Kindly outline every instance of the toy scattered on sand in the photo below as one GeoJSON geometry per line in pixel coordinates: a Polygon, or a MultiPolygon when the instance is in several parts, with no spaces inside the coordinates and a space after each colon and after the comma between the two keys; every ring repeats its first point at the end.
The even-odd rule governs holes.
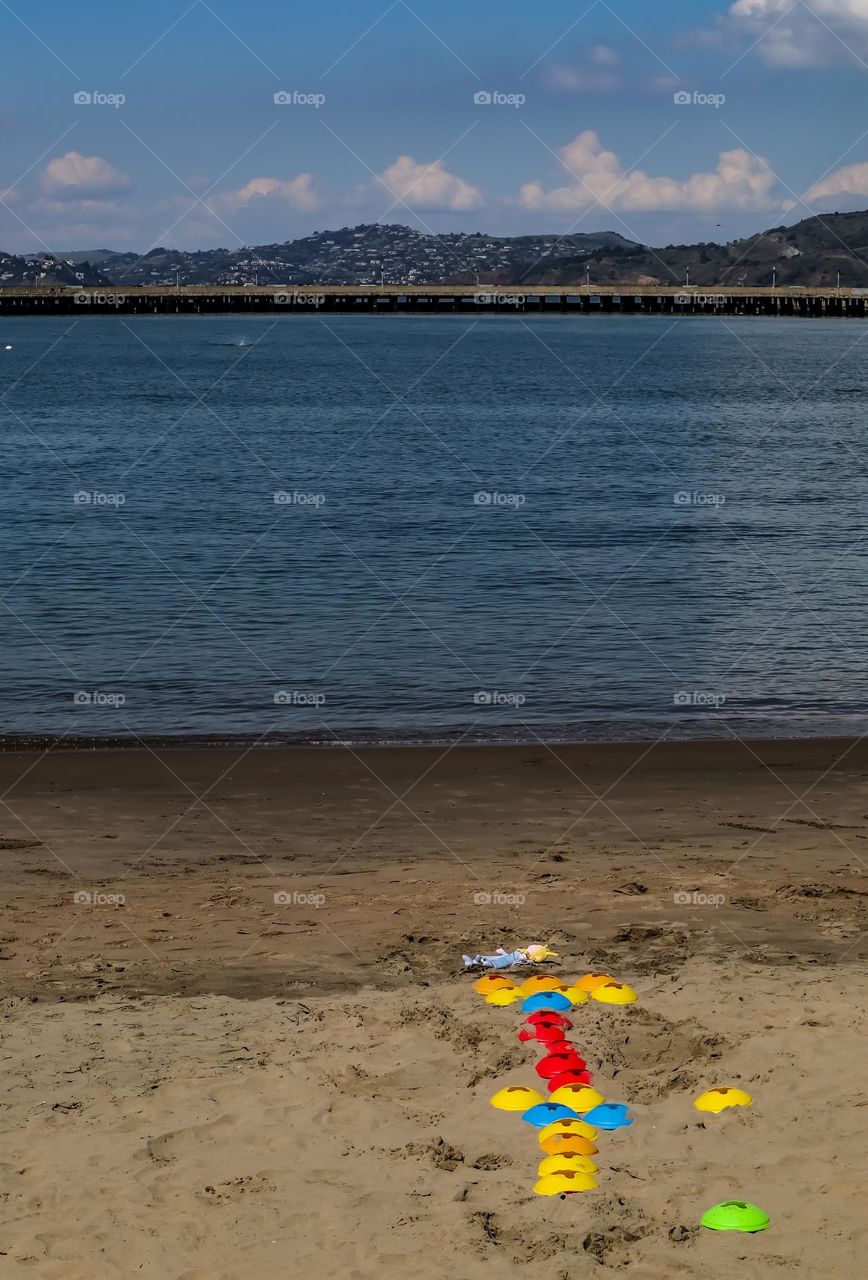
{"type": "Polygon", "coordinates": [[[570,1134],[574,1136],[578,1135],[593,1140],[598,1136],[597,1131],[592,1125],[577,1117],[556,1120],[545,1126],[540,1132],[539,1137],[540,1141],[556,1133],[570,1134]]]}
{"type": "Polygon", "coordinates": [[[520,950],[507,952],[501,948],[492,955],[483,955],[479,954],[473,957],[463,955],[464,968],[475,968],[479,967],[497,970],[509,968],[515,965],[530,963],[525,952],[520,950]]]}
{"type": "Polygon", "coordinates": [[[598,1167],[590,1157],[574,1153],[566,1152],[560,1154],[545,1156],[538,1167],[537,1174],[540,1178],[552,1173],[571,1170],[577,1172],[593,1174],[598,1173],[598,1167]]]}
{"type": "Polygon", "coordinates": [[[750,1094],[738,1088],[726,1086],[714,1088],[703,1093],[695,1100],[694,1105],[697,1110],[717,1114],[729,1107],[750,1106],[753,1100],[750,1094]]]}
{"type": "Polygon", "coordinates": [[[533,1189],[534,1193],[538,1195],[550,1196],[571,1194],[598,1188],[598,1182],[589,1174],[576,1171],[564,1170],[544,1176],[537,1181],[533,1189]]]}
{"type": "Polygon", "coordinates": [[[543,1152],[548,1155],[575,1154],[587,1156],[595,1156],[599,1150],[594,1141],[580,1135],[555,1133],[540,1141],[539,1145],[543,1152]]]}
{"type": "Polygon", "coordinates": [[[491,955],[484,955],[480,954],[473,957],[463,955],[464,968],[506,969],[513,966],[534,963],[541,963],[549,958],[558,958],[557,953],[543,944],[533,943],[525,947],[508,952],[501,948],[491,955]]]}
{"type": "Polygon", "coordinates": [[[604,1102],[594,1107],[589,1111],[585,1113],[585,1120],[590,1125],[595,1125],[604,1130],[612,1131],[633,1125],[633,1120],[628,1114],[628,1108],[626,1104],[604,1102]]]}
{"type": "Polygon", "coordinates": [[[597,987],[615,981],[610,975],[598,973],[589,973],[580,978],[574,985],[579,989],[587,992],[591,992],[597,987]]]}
{"type": "Polygon", "coordinates": [[[525,1111],[535,1104],[544,1102],[543,1097],[535,1089],[523,1086],[508,1086],[498,1091],[490,1100],[490,1104],[495,1108],[508,1111],[525,1111]]]}
{"type": "Polygon", "coordinates": [[[706,1228],[717,1231],[734,1231],[753,1233],[766,1229],[770,1224],[769,1216],[757,1205],[743,1201],[732,1200],[719,1203],[709,1209],[702,1215],[701,1224],[706,1228]]]}
{"type": "Polygon", "coordinates": [[[513,952],[498,951],[497,956],[464,957],[467,968],[479,965],[490,970],[473,985],[489,1003],[506,1005],[520,1001],[523,1020],[517,1032],[519,1042],[542,1051],[534,1070],[547,1084],[549,1096],[546,1101],[535,1088],[508,1085],[489,1100],[496,1109],[521,1112],[523,1121],[538,1131],[539,1146],[544,1157],[538,1166],[535,1194],[560,1197],[597,1188],[596,1142],[598,1130],[611,1131],[634,1124],[626,1103],[609,1103],[595,1087],[586,1062],[568,1036],[574,1025],[567,1012],[591,999],[610,1004],[628,1004],[637,1001],[635,990],[606,973],[589,973],[574,981],[536,972],[517,985],[497,972],[514,964],[537,962],[555,953],[536,945],[513,952]]]}
{"type": "Polygon", "coordinates": [[[545,1044],[552,1043],[562,1044],[566,1043],[564,1036],[565,1028],[553,1021],[543,1020],[529,1026],[524,1024],[519,1030],[518,1039],[522,1042],[534,1041],[545,1044]]]}
{"type": "Polygon", "coordinates": [[[526,997],[541,992],[560,991],[563,995],[567,990],[567,985],[554,975],[543,975],[535,974],[525,980],[521,985],[521,990],[526,997]]]}
{"type": "Polygon", "coordinates": [[[551,1094],[569,1085],[588,1086],[593,1085],[593,1076],[591,1072],[585,1069],[580,1070],[572,1069],[560,1074],[547,1081],[547,1091],[551,1094]]]}
{"type": "Polygon", "coordinates": [[[570,1019],[558,1012],[553,1010],[541,1010],[530,1014],[524,1019],[524,1023],[528,1025],[537,1025],[541,1022],[549,1022],[554,1023],[559,1026],[564,1030],[572,1029],[573,1025],[570,1019]]]}
{"type": "Polygon", "coordinates": [[[582,1084],[566,1084],[553,1092],[550,1096],[550,1100],[569,1106],[577,1113],[583,1115],[606,1101],[604,1096],[591,1086],[582,1084]]]}
{"type": "Polygon", "coordinates": [[[498,988],[485,996],[486,1003],[496,1006],[508,1006],[516,1002],[521,999],[520,992],[514,987],[498,988]]]}
{"type": "Polygon", "coordinates": [[[575,985],[571,985],[563,993],[570,1001],[572,1006],[577,1006],[586,1003],[590,997],[588,991],[575,985]]]}
{"type": "Polygon", "coordinates": [[[492,973],[488,973],[477,979],[473,984],[473,989],[478,993],[482,995],[487,995],[497,990],[506,989],[515,989],[516,985],[511,979],[505,976],[492,973]]]}
{"type": "Polygon", "coordinates": [[[548,1010],[558,1012],[567,1012],[571,1007],[571,1001],[563,994],[557,991],[547,991],[533,994],[523,1000],[522,1008],[525,1013],[530,1013],[543,1010],[548,1010]]]}
{"type": "MultiPolygon", "coordinates": [[[[576,1055],[577,1052],[572,1042],[562,1036],[562,1039],[540,1042],[540,1048],[542,1048],[547,1056],[562,1054],[576,1055]]],[[[581,1064],[584,1065],[584,1059],[581,1064]]]]}
{"type": "Polygon", "coordinates": [[[522,1119],[534,1127],[543,1129],[554,1121],[572,1118],[578,1118],[576,1112],[564,1104],[540,1101],[531,1107],[523,1113],[522,1119]]]}
{"type": "Polygon", "coordinates": [[[550,1052],[536,1064],[535,1071],[542,1079],[551,1079],[568,1070],[575,1070],[582,1071],[585,1067],[585,1062],[574,1049],[563,1052],[550,1052]]]}
{"type": "Polygon", "coordinates": [[[602,1003],[621,1005],[634,1003],[637,999],[637,992],[625,984],[609,981],[594,987],[591,991],[591,998],[602,1003]]]}

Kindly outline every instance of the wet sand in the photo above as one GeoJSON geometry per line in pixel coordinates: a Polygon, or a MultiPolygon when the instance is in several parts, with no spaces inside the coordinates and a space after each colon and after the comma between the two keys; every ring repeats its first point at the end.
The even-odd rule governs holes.
{"type": "Polygon", "coordinates": [[[541,1276],[567,1280],[613,1271],[641,1277],[805,1274],[843,1280],[860,1273],[865,1246],[864,1036],[868,950],[868,747],[859,740],[785,743],[335,750],[168,749],[0,754],[5,1105],[1,1255],[8,1273],[46,1277],[236,1277],[242,1267],[264,1276],[399,1276],[541,1276]],[[527,1125],[486,1105],[502,1083],[535,1083],[534,1054],[516,1040],[517,1012],[484,1005],[460,971],[460,954],[535,940],[556,945],[566,977],[602,967],[638,988],[636,1007],[577,1009],[574,1037],[606,1096],[633,1104],[634,1128],[600,1137],[600,1189],[565,1201],[532,1197],[537,1145],[527,1125]],[[757,1201],[772,1215],[773,1229],[754,1237],[699,1232],[698,1217],[713,1202],[734,1196],[757,1201]],[[696,1092],[718,1083],[739,1083],[757,1099],[750,1110],[705,1119],[691,1107],[696,1092]]]}

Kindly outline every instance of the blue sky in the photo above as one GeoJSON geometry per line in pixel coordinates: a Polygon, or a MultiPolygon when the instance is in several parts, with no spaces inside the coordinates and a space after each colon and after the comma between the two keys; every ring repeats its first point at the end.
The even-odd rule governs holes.
{"type": "Polygon", "coordinates": [[[237,246],[283,240],[317,229],[378,220],[437,230],[484,230],[506,234],[612,229],[647,243],[726,239],[825,210],[868,207],[868,124],[862,109],[868,85],[868,0],[595,0],[548,0],[537,7],[511,0],[329,0],[316,6],[287,0],[165,0],[122,5],[112,0],[0,0],[4,76],[0,97],[0,248],[10,250],[237,246]]]}

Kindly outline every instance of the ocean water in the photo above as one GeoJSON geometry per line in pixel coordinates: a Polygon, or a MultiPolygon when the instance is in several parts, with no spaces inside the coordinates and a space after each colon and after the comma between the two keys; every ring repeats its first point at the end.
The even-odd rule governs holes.
{"type": "Polygon", "coordinates": [[[868,710],[866,635],[868,619],[868,326],[860,322],[738,319],[315,316],[0,320],[0,626],[2,630],[0,734],[193,735],[317,741],[604,739],[862,733],[868,710]]]}

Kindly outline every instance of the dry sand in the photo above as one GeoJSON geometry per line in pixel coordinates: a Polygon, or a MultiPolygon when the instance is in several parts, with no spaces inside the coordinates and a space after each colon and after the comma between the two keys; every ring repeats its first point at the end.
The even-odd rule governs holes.
{"type": "Polygon", "coordinates": [[[868,749],[860,743],[816,743],[375,751],[238,750],[11,753],[0,756],[4,1095],[0,1274],[76,1280],[137,1276],[176,1280],[285,1277],[519,1277],[570,1280],[621,1273],[640,1279],[799,1276],[851,1280],[865,1272],[865,1033],[868,942],[868,749]],[[535,1050],[517,1041],[518,1012],[484,1005],[459,970],[461,953],[536,940],[556,944],[565,976],[604,967],[638,988],[638,1006],[578,1008],[573,1035],[605,1095],[632,1104],[634,1127],[599,1137],[599,1190],[564,1200],[533,1197],[537,1139],[519,1117],[492,1110],[486,1100],[505,1083],[534,1083],[535,1050]],[[762,1204],[773,1226],[756,1237],[700,1231],[699,1216],[712,1202],[736,1196],[762,1204]],[[739,1083],[756,1097],[753,1108],[709,1118],[694,1111],[692,1097],[715,1083],[739,1083]]]}

